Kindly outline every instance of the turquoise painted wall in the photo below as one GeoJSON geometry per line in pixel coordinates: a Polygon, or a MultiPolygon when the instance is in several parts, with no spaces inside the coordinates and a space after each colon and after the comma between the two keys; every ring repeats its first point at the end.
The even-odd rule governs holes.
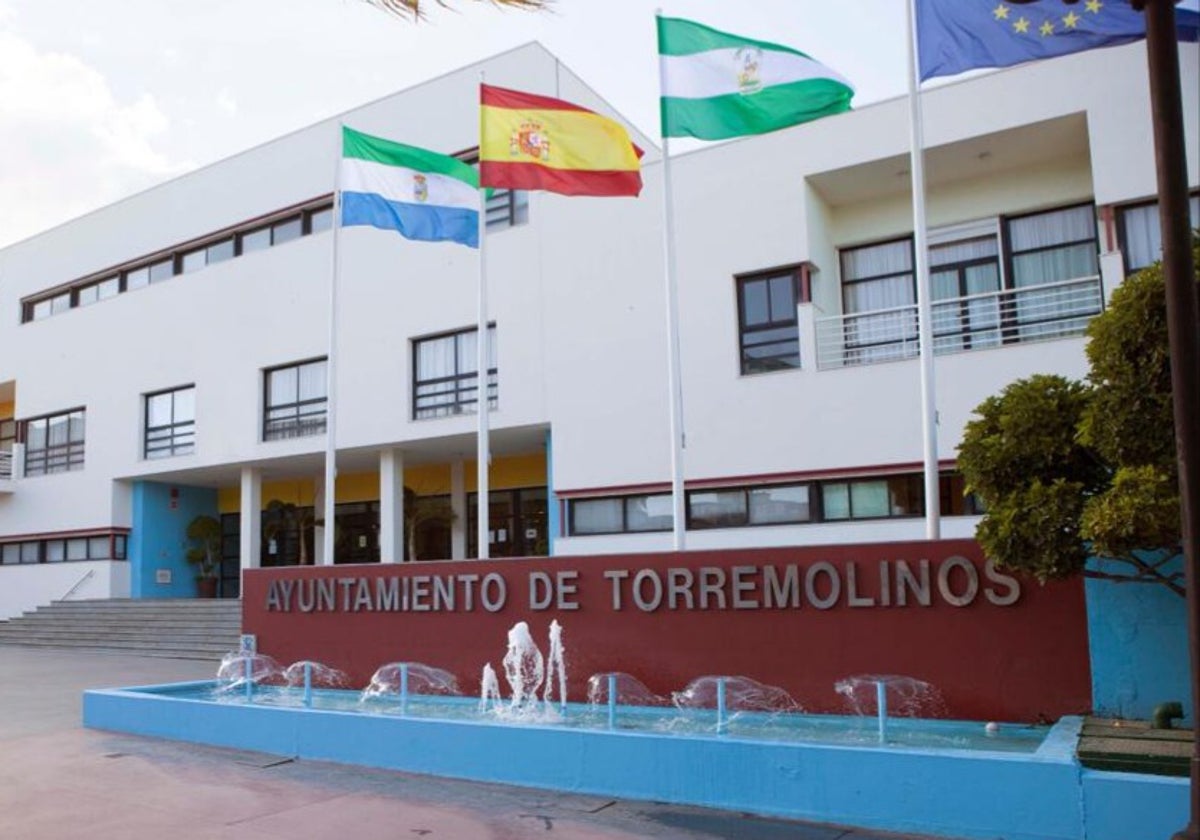
{"type": "Polygon", "coordinates": [[[134,482],[132,525],[129,541],[130,585],[132,598],[187,598],[196,596],[195,570],[186,559],[187,542],[186,531],[188,523],[197,515],[205,514],[219,518],[217,490],[149,482],[134,482]],[[157,583],[158,570],[170,571],[170,583],[157,583]]]}
{"type": "MultiPolygon", "coordinates": [[[[1087,578],[1086,591],[1094,708],[1098,714],[1123,718],[1148,719],[1156,705],[1165,701],[1180,700],[1187,714],[1186,725],[1191,726],[1191,701],[1185,600],[1161,585],[1129,584],[1087,578]]],[[[1175,570],[1183,567],[1180,556],[1171,561],[1175,570]]],[[[1094,561],[1096,569],[1105,570],[1104,561],[1094,561]]],[[[1113,564],[1111,569],[1120,572],[1119,565],[1113,564]]]]}

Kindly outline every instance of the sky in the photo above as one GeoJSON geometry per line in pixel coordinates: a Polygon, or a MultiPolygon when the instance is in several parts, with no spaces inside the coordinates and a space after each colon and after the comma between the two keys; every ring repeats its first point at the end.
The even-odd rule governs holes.
{"type": "Polygon", "coordinates": [[[450,9],[429,3],[427,20],[415,24],[353,0],[0,0],[0,248],[157,183],[373,100],[527,42],[540,41],[646,135],[657,140],[657,63],[653,18],[655,9],[731,32],[798,48],[840,72],[856,86],[855,106],[902,95],[906,91],[905,1],[889,0],[554,0],[551,11],[532,13],[498,8],[477,0],[446,0],[450,9]]]}

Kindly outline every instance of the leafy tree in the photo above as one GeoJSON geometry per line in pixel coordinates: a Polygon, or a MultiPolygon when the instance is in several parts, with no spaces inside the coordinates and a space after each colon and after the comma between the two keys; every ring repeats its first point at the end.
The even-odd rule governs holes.
{"type": "MultiPolygon", "coordinates": [[[[1087,354],[1091,369],[1085,384],[1057,376],[1038,375],[1018,381],[981,403],[965,430],[958,457],[968,490],[979,495],[987,511],[975,534],[988,555],[1003,567],[1031,574],[1042,581],[1079,574],[1118,581],[1162,584],[1184,597],[1183,574],[1168,563],[1181,549],[1180,505],[1173,422],[1164,276],[1159,263],[1127,279],[1114,293],[1109,308],[1089,324],[1087,354]],[[1089,555],[1111,560],[1103,569],[1086,567],[1089,555]]],[[[1200,237],[1192,242],[1200,266],[1200,237]]]]}
{"type": "MultiPolygon", "coordinates": [[[[419,0],[363,0],[371,5],[396,15],[416,21],[425,18],[425,10],[430,3],[419,0]]],[[[489,0],[493,5],[533,11],[544,9],[550,4],[551,0],[489,0]]],[[[450,4],[444,0],[435,0],[437,5],[444,8],[449,8],[450,4]]]]}

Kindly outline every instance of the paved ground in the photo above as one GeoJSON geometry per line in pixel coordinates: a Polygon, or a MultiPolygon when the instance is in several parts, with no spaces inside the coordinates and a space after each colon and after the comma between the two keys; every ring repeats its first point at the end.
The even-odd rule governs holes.
{"type": "Polygon", "coordinates": [[[0,837],[9,840],[142,840],[212,838],[235,840],[374,840],[378,838],[428,838],[432,840],[631,840],[636,837],[702,840],[922,840],[916,837],[764,819],[717,811],[457,781],[205,747],[83,729],[80,724],[82,690],[212,677],[216,663],[0,646],[0,837]]]}

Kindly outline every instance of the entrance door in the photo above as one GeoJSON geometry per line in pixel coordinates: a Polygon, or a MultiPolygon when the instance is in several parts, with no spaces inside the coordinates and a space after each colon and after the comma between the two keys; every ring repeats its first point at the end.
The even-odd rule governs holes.
{"type": "MultiPolygon", "coordinates": [[[[544,556],[548,554],[548,521],[547,492],[545,487],[493,491],[489,492],[489,513],[490,557],[544,556]]],[[[468,556],[477,557],[477,495],[471,493],[468,497],[468,556]]]]}

